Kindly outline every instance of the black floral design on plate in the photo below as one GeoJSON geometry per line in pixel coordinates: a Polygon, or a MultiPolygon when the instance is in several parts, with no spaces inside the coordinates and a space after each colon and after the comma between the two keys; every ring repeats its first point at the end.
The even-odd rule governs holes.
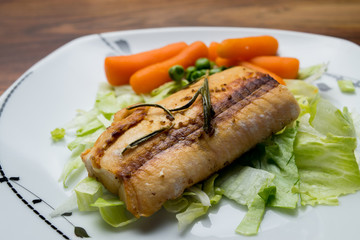
{"type": "MultiPolygon", "coordinates": [[[[0,184],[5,182],[11,190],[21,201],[24,204],[35,214],[60,235],[65,239],[71,239],[59,229],[52,223],[42,214],[38,210],[37,211],[33,205],[44,203],[53,211],[54,209],[53,207],[33,192],[25,187],[19,182],[21,178],[17,176],[15,177],[7,177],[3,168],[0,161],[0,184]],[[32,201],[32,204],[23,197],[16,188],[16,186],[26,191],[35,197],[32,201]]],[[[12,87],[10,91],[6,96],[0,108],[0,119],[3,112],[9,100],[13,95],[13,94],[24,81],[30,77],[34,73],[31,71],[26,74],[12,87]]],[[[76,226],[69,221],[65,216],[72,216],[68,213],[61,216],[66,220],[66,221],[74,227],[74,234],[78,237],[83,238],[89,236],[84,228],[76,226]]]]}
{"type": "Polygon", "coordinates": [[[112,50],[114,51],[113,55],[126,54],[130,54],[131,52],[130,46],[128,42],[126,40],[122,39],[116,40],[113,44],[108,41],[102,34],[98,34],[98,35],[102,42],[104,42],[106,46],[107,46],[112,50]],[[117,47],[114,47],[115,46],[117,47]]]}
{"type": "Polygon", "coordinates": [[[325,92],[331,90],[331,86],[330,88],[327,84],[323,83],[317,83],[317,85],[320,91],[324,91],[325,92]]]}

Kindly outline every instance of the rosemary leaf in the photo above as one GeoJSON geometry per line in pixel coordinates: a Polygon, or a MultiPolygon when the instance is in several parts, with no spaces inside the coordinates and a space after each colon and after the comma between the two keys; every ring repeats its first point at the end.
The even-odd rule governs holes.
{"type": "Polygon", "coordinates": [[[180,107],[173,109],[168,110],[171,111],[171,112],[183,110],[189,108],[195,101],[201,92],[202,86],[194,95],[190,101],[186,104],[180,107]]]}
{"type": "Polygon", "coordinates": [[[127,150],[132,149],[136,147],[140,144],[161,133],[166,130],[171,129],[174,125],[173,123],[172,125],[165,127],[162,128],[150,133],[131,143],[126,147],[124,149],[122,152],[123,155],[127,150]]]}
{"type": "Polygon", "coordinates": [[[208,82],[208,78],[206,77],[205,77],[203,86],[201,89],[202,101],[203,105],[204,117],[204,123],[203,128],[206,134],[212,135],[214,131],[213,127],[212,126],[211,121],[215,114],[214,110],[211,104],[210,93],[208,82]]]}
{"type": "Polygon", "coordinates": [[[170,110],[169,110],[163,106],[159,104],[147,103],[141,103],[143,104],[139,104],[128,107],[127,110],[129,110],[140,107],[155,107],[163,109],[169,116],[169,120],[172,121],[175,119],[170,110]]]}
{"type": "MultiPolygon", "coordinates": [[[[194,95],[189,102],[182,106],[174,109],[168,109],[161,105],[157,104],[147,103],[139,104],[126,108],[129,110],[139,107],[157,107],[163,109],[168,115],[170,120],[172,121],[175,119],[171,112],[183,110],[189,108],[196,101],[197,97],[201,94],[202,98],[203,109],[204,115],[204,123],[203,128],[206,134],[212,135],[214,132],[211,122],[215,114],[214,110],[211,104],[210,92],[209,88],[208,79],[208,72],[204,79],[203,86],[199,88],[197,92],[194,95]]],[[[164,131],[172,128],[174,125],[173,123],[172,125],[159,129],[129,144],[122,152],[123,155],[127,150],[132,149],[136,147],[140,144],[146,141],[164,131]]]]}

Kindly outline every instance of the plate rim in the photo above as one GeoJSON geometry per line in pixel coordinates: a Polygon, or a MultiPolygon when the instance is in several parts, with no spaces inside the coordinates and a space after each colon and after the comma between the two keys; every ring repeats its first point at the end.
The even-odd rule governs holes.
{"type": "Polygon", "coordinates": [[[79,37],[72,40],[56,49],[43,58],[37,62],[21,75],[0,97],[0,118],[2,114],[2,110],[6,107],[6,102],[11,96],[18,86],[30,76],[35,69],[41,67],[42,63],[53,57],[57,54],[61,54],[61,51],[67,48],[80,41],[86,41],[91,39],[96,38],[100,35],[109,36],[113,36],[121,34],[134,34],[143,33],[148,34],[154,32],[166,32],[175,30],[177,31],[200,30],[214,31],[221,30],[238,30],[255,31],[253,32],[259,31],[272,32],[276,33],[277,32],[285,34],[306,35],[314,37],[320,37],[334,40],[353,44],[357,47],[359,47],[358,45],[352,42],[345,39],[338,38],[330,36],[308,33],[293,31],[275,29],[261,28],[225,27],[165,27],[163,28],[150,28],[129,30],[108,32],[101,33],[95,34],[91,34],[79,37]]]}

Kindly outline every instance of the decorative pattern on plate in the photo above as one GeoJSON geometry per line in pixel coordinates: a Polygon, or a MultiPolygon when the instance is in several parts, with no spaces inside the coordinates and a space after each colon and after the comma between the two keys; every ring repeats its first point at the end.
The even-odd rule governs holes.
{"type": "MultiPolygon", "coordinates": [[[[52,223],[42,214],[32,205],[42,203],[46,204],[52,212],[55,208],[53,207],[33,192],[25,187],[19,183],[21,177],[7,177],[2,167],[0,161],[0,184],[5,182],[11,190],[21,201],[24,204],[36,215],[44,222],[55,231],[65,239],[71,239],[52,223]],[[29,193],[35,197],[31,200],[32,204],[23,196],[21,194],[16,188],[17,187],[21,188],[29,193]]],[[[21,84],[33,74],[32,70],[19,80],[15,86],[14,86],[6,97],[0,108],[0,119],[5,108],[9,100],[13,94],[21,84]]],[[[61,216],[70,224],[74,227],[74,232],[76,236],[82,238],[89,236],[84,228],[76,226],[69,221],[65,216],[70,216],[65,214],[61,216]]]]}

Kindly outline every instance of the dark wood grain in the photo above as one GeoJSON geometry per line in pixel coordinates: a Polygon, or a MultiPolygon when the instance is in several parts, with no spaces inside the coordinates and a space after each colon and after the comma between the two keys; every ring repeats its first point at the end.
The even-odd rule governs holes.
{"type": "Polygon", "coordinates": [[[183,0],[179,1],[151,0],[75,0],[0,0],[0,95],[31,66],[57,48],[73,39],[84,35],[103,32],[145,28],[184,26],[227,26],[272,28],[322,34],[347,39],[360,45],[360,0],[353,0],[337,1],[333,0],[321,1],[259,0],[255,1],[247,0],[183,0]]]}

